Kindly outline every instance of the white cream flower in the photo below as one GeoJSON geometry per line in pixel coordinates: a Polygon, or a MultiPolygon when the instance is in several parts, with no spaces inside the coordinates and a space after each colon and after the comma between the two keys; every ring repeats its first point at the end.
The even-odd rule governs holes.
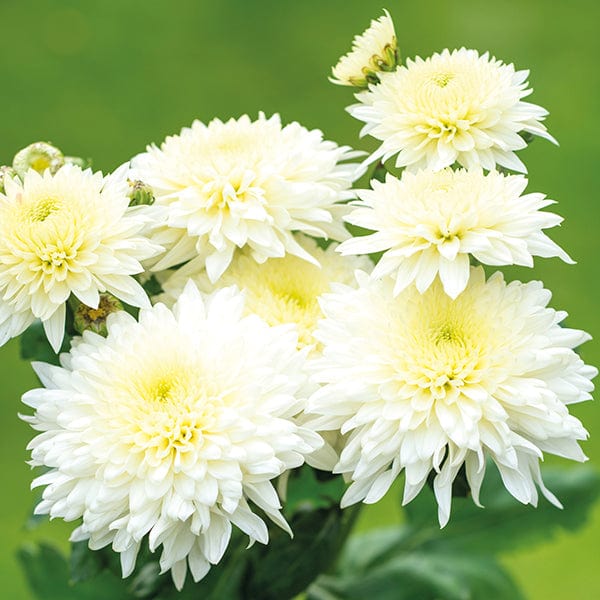
{"type": "Polygon", "coordinates": [[[42,175],[31,168],[25,175],[23,183],[10,177],[4,179],[5,192],[0,195],[0,345],[24,331],[36,318],[41,319],[48,339],[55,351],[59,351],[64,335],[65,303],[71,293],[88,306],[97,308],[100,292],[107,291],[128,304],[139,307],[150,305],[145,292],[132,276],[143,271],[140,261],[155,255],[163,249],[141,235],[149,223],[144,209],[128,209],[126,165],[107,177],[67,164],[53,174],[47,169],[42,175]]]}
{"type": "Polygon", "coordinates": [[[357,208],[345,219],[351,223],[376,232],[372,234],[347,240],[338,249],[344,254],[365,254],[386,251],[372,273],[373,277],[392,275],[396,281],[394,292],[395,296],[413,282],[422,294],[438,275],[447,294],[454,298],[466,288],[470,271],[469,255],[484,264],[533,266],[533,256],[548,257],[557,256],[569,263],[573,262],[565,252],[545,235],[542,230],[560,224],[561,216],[539,210],[555,202],[538,193],[523,194],[528,181],[521,175],[506,176],[492,170],[486,176],[481,169],[455,171],[446,169],[441,171],[420,171],[415,174],[405,171],[400,180],[388,174],[385,183],[372,180],[373,189],[357,193],[361,200],[354,203],[357,208]]]}
{"type": "Polygon", "coordinates": [[[134,157],[132,176],[152,185],[155,196],[155,206],[163,208],[164,226],[159,228],[154,239],[169,250],[154,268],[159,271],[199,256],[206,258],[206,270],[212,282],[216,281],[230,264],[235,248],[248,247],[257,262],[291,253],[307,260],[313,260],[295,241],[292,232],[299,231],[312,235],[340,240],[348,236],[340,220],[346,209],[340,202],[353,197],[350,187],[360,173],[355,163],[340,163],[360,154],[323,139],[319,130],[310,131],[295,122],[282,127],[279,116],[275,115],[268,119],[261,113],[255,122],[245,115],[237,120],[232,119],[224,123],[216,118],[207,125],[197,121],[177,135],[168,137],[160,148],[149,146],[147,152],[134,157]]]}
{"type": "Polygon", "coordinates": [[[332,69],[331,82],[340,85],[348,85],[362,88],[366,88],[369,83],[379,82],[378,75],[380,71],[391,71],[395,69],[397,64],[397,41],[393,22],[388,11],[384,9],[384,16],[372,21],[367,30],[354,38],[351,51],[339,59],[338,63],[332,69]]]}
{"type": "Polygon", "coordinates": [[[83,522],[72,534],[71,540],[88,540],[91,550],[109,545],[121,555],[123,577],[133,572],[139,547],[146,535],[151,552],[162,546],[161,569],[170,572],[177,587],[182,588],[188,567],[197,582],[224,556],[234,524],[253,540],[268,543],[267,524],[250,508],[249,499],[279,526],[289,531],[272,480],[287,470],[302,465],[305,456],[323,443],[316,433],[298,426],[293,417],[304,408],[306,379],[302,369],[306,357],[296,350],[296,334],[291,326],[271,327],[255,315],[243,317],[243,296],[234,288],[221,289],[205,301],[192,283],[188,284],[172,311],[161,304],[141,310],[139,323],[123,311],[108,316],[108,338],[86,331],[69,353],[61,355],[62,368],[38,362],[34,368],[47,389],[27,391],[22,401],[35,408],[34,416],[24,418],[42,433],[31,441],[32,463],[52,469],[35,480],[33,486],[46,486],[35,513],[83,522]]]}
{"type": "Polygon", "coordinates": [[[363,500],[369,504],[380,500],[403,469],[405,473],[404,503],[417,496],[433,469],[440,524],[445,525],[450,515],[452,482],[463,464],[474,500],[477,504],[487,456],[494,461],[509,492],[522,503],[537,504],[536,483],[546,498],[559,506],[559,501],[543,486],[539,466],[543,451],[580,461],[585,459],[577,441],[588,437],[580,421],[569,413],[566,405],[589,399],[597,369],[586,365],[572,349],[590,338],[585,332],[559,326],[566,314],[546,307],[551,295],[539,282],[506,284],[498,272],[486,282],[482,267],[473,270],[466,290],[455,300],[451,300],[437,281],[422,295],[412,286],[394,298],[390,279],[376,281],[363,274],[360,289],[344,288],[321,299],[325,317],[315,335],[324,345],[323,358],[315,361],[316,380],[324,385],[310,398],[308,412],[317,415],[313,427],[323,430],[339,430],[349,436],[334,471],[349,476],[353,480],[342,501],[343,507],[363,500]]]}
{"type": "Polygon", "coordinates": [[[371,264],[367,257],[343,257],[335,252],[337,245],[332,244],[325,250],[319,248],[313,239],[297,235],[296,240],[301,247],[313,257],[320,267],[292,255],[279,258],[272,258],[259,265],[246,251],[238,252],[216,285],[211,283],[200,261],[193,261],[175,272],[163,285],[165,293],[158,298],[168,304],[177,300],[189,277],[193,280],[203,292],[209,292],[213,289],[235,285],[244,291],[246,312],[256,314],[271,325],[291,323],[297,326],[299,347],[314,345],[313,333],[322,314],[319,304],[320,295],[331,290],[331,284],[338,283],[355,286],[354,270],[370,270],[371,264]]]}
{"type": "Polygon", "coordinates": [[[478,51],[463,48],[451,52],[447,49],[424,60],[418,57],[393,72],[380,74],[381,83],[356,95],[360,103],[347,108],[353,117],[366,123],[360,135],[368,134],[383,142],[370,160],[385,160],[397,154],[396,165],[400,167],[442,169],[456,162],[467,168],[479,166],[491,171],[496,164],[520,172],[526,172],[526,167],[513,151],[527,147],[520,132],[540,136],[556,143],[541,122],[548,113],[543,107],[521,100],[532,92],[527,83],[528,71],[515,71],[514,66],[489,57],[488,52],[479,57],[478,51]]]}

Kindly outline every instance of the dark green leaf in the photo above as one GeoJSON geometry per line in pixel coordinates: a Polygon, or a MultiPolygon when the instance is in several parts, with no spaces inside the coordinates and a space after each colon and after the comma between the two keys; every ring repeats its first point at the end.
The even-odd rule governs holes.
{"type": "Polygon", "coordinates": [[[380,182],[385,182],[386,176],[388,172],[383,162],[378,161],[375,166],[370,179],[374,179],[380,182]]]}
{"type": "Polygon", "coordinates": [[[143,285],[144,290],[145,290],[149,297],[155,296],[163,292],[162,286],[158,280],[155,275],[153,275],[145,281],[143,285]]]}
{"type": "Polygon", "coordinates": [[[345,576],[368,571],[371,567],[381,564],[383,557],[393,556],[403,551],[405,539],[411,533],[407,527],[389,527],[380,529],[375,529],[359,535],[351,536],[344,548],[338,566],[338,575],[345,576]]]}
{"type": "Polygon", "coordinates": [[[517,600],[524,598],[509,576],[493,559],[457,554],[415,552],[398,556],[389,561],[366,572],[360,572],[342,578],[320,577],[308,592],[308,600],[361,600],[367,598],[382,600],[517,600]]]}
{"type": "Polygon", "coordinates": [[[490,554],[509,550],[550,538],[560,529],[575,530],[584,524],[591,509],[600,492],[600,476],[592,469],[581,467],[566,469],[547,469],[544,473],[545,482],[565,506],[564,510],[558,509],[541,496],[537,508],[520,504],[506,491],[496,470],[490,468],[484,481],[481,498],[484,509],[475,506],[470,498],[453,498],[451,518],[447,526],[442,531],[437,524],[437,506],[431,490],[424,489],[419,496],[405,507],[409,523],[413,528],[414,533],[409,543],[414,547],[458,550],[463,549],[474,553],[481,552],[490,554]]]}
{"type": "Polygon", "coordinates": [[[263,547],[252,553],[251,563],[245,588],[245,597],[254,600],[286,600],[305,590],[318,574],[325,572],[333,565],[346,538],[347,533],[355,517],[353,509],[342,511],[338,507],[298,513],[290,524],[295,534],[293,541],[285,532],[279,530],[273,531],[268,546],[263,547]]]}
{"type": "Polygon", "coordinates": [[[323,477],[322,472],[318,472],[307,465],[304,466],[291,472],[287,487],[287,496],[284,509],[287,516],[291,516],[300,510],[312,510],[320,508],[327,508],[333,505],[338,505],[346,487],[341,475],[333,475],[326,473],[327,477],[323,477]]]}
{"type": "Polygon", "coordinates": [[[161,584],[161,580],[166,578],[161,577],[159,562],[148,562],[142,566],[134,573],[130,587],[133,597],[145,599],[154,597],[161,584]]]}
{"type": "Polygon", "coordinates": [[[242,597],[241,593],[242,581],[246,571],[251,550],[247,550],[248,538],[239,532],[233,535],[229,548],[218,565],[212,567],[207,575],[199,583],[194,583],[189,573],[184,588],[178,593],[172,582],[170,574],[161,576],[161,583],[160,594],[151,597],[155,600],[236,600],[242,597]]]}
{"type": "Polygon", "coordinates": [[[86,541],[73,543],[71,547],[71,554],[69,558],[70,580],[74,583],[76,583],[90,579],[97,575],[104,567],[102,556],[100,551],[95,552],[89,549],[86,541]]]}
{"type": "Polygon", "coordinates": [[[37,547],[28,547],[20,550],[18,556],[30,587],[35,596],[41,600],[107,600],[127,600],[130,596],[123,581],[108,571],[103,571],[91,580],[76,584],[70,581],[70,575],[68,565],[64,556],[54,548],[45,544],[41,544],[37,547]]]}
{"type": "MultiPolygon", "coordinates": [[[[41,361],[57,365],[59,364],[58,356],[53,350],[48,342],[41,322],[36,321],[23,332],[20,337],[20,355],[22,359],[30,361],[41,361]]],[[[63,347],[66,345],[63,342],[63,347]]]]}

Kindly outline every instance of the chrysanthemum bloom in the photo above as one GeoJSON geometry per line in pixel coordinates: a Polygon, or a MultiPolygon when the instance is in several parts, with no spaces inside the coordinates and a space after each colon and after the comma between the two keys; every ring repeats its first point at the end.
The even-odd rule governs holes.
{"type": "Polygon", "coordinates": [[[382,71],[391,71],[396,68],[398,60],[397,40],[392,19],[386,9],[384,16],[372,21],[367,30],[354,38],[351,51],[342,57],[332,69],[332,76],[329,81],[336,84],[348,85],[365,89],[369,83],[377,83],[379,79],[378,74],[382,71]]]}
{"type": "Polygon", "coordinates": [[[351,184],[360,174],[355,163],[339,164],[359,154],[324,140],[320,131],[306,129],[296,122],[282,127],[278,114],[267,119],[262,113],[255,122],[245,115],[237,120],[232,119],[224,123],[216,118],[207,125],[197,121],[177,135],[168,137],[161,147],[152,146],[132,160],[132,176],[152,185],[156,206],[164,208],[164,226],[159,228],[154,239],[169,250],[153,269],[162,270],[186,261],[199,255],[206,258],[206,270],[212,282],[216,281],[230,264],[235,249],[247,246],[257,263],[289,253],[311,261],[310,256],[295,242],[292,231],[300,231],[315,236],[341,240],[348,236],[340,219],[346,208],[339,202],[352,197],[351,184]]]}
{"type": "Polygon", "coordinates": [[[41,319],[48,339],[55,351],[59,350],[64,336],[65,303],[71,293],[88,306],[97,308],[100,292],[107,291],[128,304],[139,307],[149,305],[146,293],[132,276],[143,271],[140,261],[156,255],[162,249],[142,235],[149,221],[144,211],[128,208],[126,166],[107,177],[72,165],[64,165],[54,175],[47,169],[42,175],[32,169],[25,174],[23,183],[10,177],[4,179],[5,192],[0,195],[0,344],[21,333],[37,318],[41,319]]]}
{"type": "MultiPolygon", "coordinates": [[[[314,240],[301,236],[296,236],[297,243],[319,263],[320,267],[289,254],[282,258],[272,258],[260,264],[253,260],[248,252],[242,251],[235,255],[229,267],[216,284],[218,288],[234,285],[245,291],[245,308],[247,313],[255,313],[272,326],[291,322],[296,325],[298,333],[298,345],[302,347],[315,344],[313,333],[322,314],[319,304],[320,295],[331,290],[331,285],[335,283],[355,285],[354,270],[370,270],[371,264],[367,257],[341,257],[335,250],[337,245],[333,244],[325,250],[319,248],[314,240]]],[[[194,261],[177,271],[163,286],[165,293],[159,299],[168,302],[175,302],[189,277],[202,291],[209,292],[215,288],[203,269],[197,267],[198,261],[194,261]]]]}
{"type": "Polygon", "coordinates": [[[88,540],[92,550],[109,545],[121,555],[123,577],[132,573],[140,545],[146,535],[152,552],[162,545],[160,564],[163,572],[170,569],[177,588],[182,588],[188,565],[195,581],[200,580],[225,552],[234,524],[253,540],[268,543],[267,524],[250,508],[249,499],[277,524],[289,531],[271,480],[304,462],[304,456],[322,443],[317,434],[296,424],[293,417],[304,408],[306,377],[301,369],[306,358],[296,348],[296,334],[290,326],[270,327],[256,315],[243,317],[243,296],[233,288],[220,290],[205,301],[191,282],[182,294],[172,312],[162,304],[141,311],[139,323],[125,312],[109,315],[107,339],[87,330],[68,354],[61,355],[62,368],[37,362],[35,369],[46,388],[26,392],[22,401],[36,409],[34,416],[24,418],[42,433],[31,441],[32,465],[44,465],[52,470],[34,480],[33,486],[46,486],[36,512],[71,521],[82,517],[82,524],[73,532],[71,540],[88,540]]]}
{"type": "Polygon", "coordinates": [[[556,143],[541,122],[548,113],[543,107],[521,100],[532,92],[527,83],[528,71],[515,71],[514,66],[489,57],[488,52],[479,57],[478,51],[463,49],[451,51],[445,50],[424,60],[418,57],[391,73],[380,73],[381,82],[356,95],[360,103],[347,108],[353,117],[366,123],[361,132],[382,141],[381,147],[370,158],[386,160],[397,154],[396,165],[400,167],[441,169],[457,162],[467,168],[478,166],[491,170],[496,164],[520,172],[526,172],[526,167],[514,152],[527,146],[520,132],[540,136],[556,143]]]}
{"type": "Polygon", "coordinates": [[[542,230],[559,224],[563,219],[555,214],[539,210],[555,202],[538,193],[523,194],[528,181],[520,175],[506,176],[492,170],[486,176],[481,169],[455,171],[447,169],[440,171],[420,171],[415,174],[405,171],[400,180],[388,174],[385,183],[372,180],[373,189],[357,193],[361,200],[354,203],[358,207],[345,218],[348,222],[376,232],[372,234],[347,240],[338,249],[344,254],[365,254],[386,251],[373,271],[373,277],[392,275],[396,281],[394,292],[395,296],[413,282],[422,294],[438,275],[447,294],[454,298],[466,288],[470,271],[469,255],[488,265],[512,265],[533,266],[533,256],[549,257],[557,256],[569,263],[573,262],[565,252],[545,235],[542,230]]]}
{"type": "Polygon", "coordinates": [[[588,436],[580,421],[569,413],[566,405],[589,399],[596,368],[585,365],[573,349],[590,338],[585,332],[559,326],[566,314],[546,307],[551,295],[539,282],[506,284],[498,272],[486,282],[482,268],[473,269],[467,289],[455,300],[451,300],[437,281],[422,296],[413,285],[394,298],[390,279],[374,281],[364,274],[359,290],[349,288],[324,296],[322,305],[325,316],[315,335],[324,345],[323,358],[316,362],[316,379],[324,385],[309,401],[308,412],[318,414],[314,427],[350,434],[334,472],[346,474],[352,481],[342,501],[343,507],[363,500],[369,504],[378,501],[403,469],[405,473],[404,503],[418,495],[432,470],[441,525],[449,520],[452,482],[463,464],[476,504],[488,456],[496,465],[509,492],[522,503],[537,504],[536,483],[547,499],[560,507],[559,501],[543,486],[539,466],[543,451],[582,462],[585,458],[577,442],[588,436]]]}

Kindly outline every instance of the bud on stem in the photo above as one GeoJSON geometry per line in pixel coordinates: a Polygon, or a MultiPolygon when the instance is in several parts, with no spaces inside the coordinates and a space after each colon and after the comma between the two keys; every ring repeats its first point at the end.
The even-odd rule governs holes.
{"type": "Polygon", "coordinates": [[[17,153],[13,160],[13,167],[17,174],[22,178],[29,169],[33,169],[41,174],[48,168],[53,175],[65,164],[65,159],[61,151],[57,148],[46,142],[36,142],[24,148],[17,153]]]}
{"type": "Polygon", "coordinates": [[[103,336],[107,335],[106,321],[109,314],[122,310],[124,305],[116,298],[108,293],[101,293],[98,308],[93,308],[84,304],[72,297],[70,302],[74,312],[74,327],[77,332],[82,334],[86,329],[103,336]]]}
{"type": "Polygon", "coordinates": [[[128,194],[130,201],[129,206],[152,205],[155,199],[151,187],[140,180],[133,181],[129,180],[129,184],[130,188],[128,194]]]}

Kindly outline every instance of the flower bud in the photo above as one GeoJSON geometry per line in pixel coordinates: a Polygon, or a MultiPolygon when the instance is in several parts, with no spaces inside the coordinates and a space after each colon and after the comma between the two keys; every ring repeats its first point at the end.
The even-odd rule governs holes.
{"type": "Polygon", "coordinates": [[[4,184],[4,180],[5,176],[13,177],[13,178],[17,176],[16,172],[12,167],[4,165],[5,166],[0,166],[0,193],[4,193],[5,189],[4,184]]]}
{"type": "Polygon", "coordinates": [[[53,175],[56,171],[66,163],[62,151],[48,143],[42,142],[36,142],[24,148],[17,153],[13,160],[13,167],[17,174],[22,178],[29,169],[33,169],[41,174],[48,168],[53,175]]]}
{"type": "Polygon", "coordinates": [[[331,82],[341,85],[353,86],[365,90],[369,84],[379,84],[379,72],[394,71],[399,63],[397,40],[392,20],[388,12],[384,11],[384,16],[372,21],[369,28],[362,34],[354,38],[351,51],[340,59],[337,64],[332,70],[331,82]]]}
{"type": "Polygon", "coordinates": [[[153,192],[151,187],[140,180],[131,181],[130,179],[129,184],[130,188],[128,194],[130,201],[129,206],[152,205],[155,200],[153,192]]]}
{"type": "Polygon", "coordinates": [[[108,293],[101,293],[98,308],[92,308],[78,301],[75,309],[74,307],[74,327],[77,332],[82,334],[86,329],[103,336],[107,335],[106,321],[109,314],[122,310],[124,305],[116,298],[108,293]]]}

